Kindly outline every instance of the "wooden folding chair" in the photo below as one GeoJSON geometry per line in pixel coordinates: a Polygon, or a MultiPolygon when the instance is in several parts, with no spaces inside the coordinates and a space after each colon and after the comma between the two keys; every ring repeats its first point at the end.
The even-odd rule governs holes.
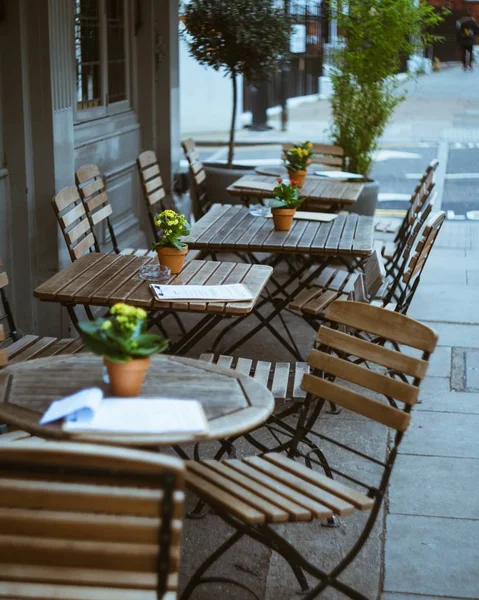
{"type": "MultiPolygon", "coordinates": [[[[155,242],[159,242],[160,238],[157,227],[154,220],[155,215],[169,207],[166,204],[166,195],[161,176],[159,166],[155,152],[151,151],[145,151],[138,156],[137,161],[138,170],[149,220],[155,242]]],[[[199,259],[202,253],[198,250],[190,250],[185,260],[186,262],[199,259]]]]}
{"type": "Polygon", "coordinates": [[[84,204],[87,216],[91,226],[95,239],[96,245],[99,249],[100,245],[95,230],[99,226],[105,226],[109,234],[113,250],[116,254],[143,256],[148,255],[150,251],[147,249],[138,249],[128,248],[120,250],[112,222],[111,218],[113,211],[108,196],[104,180],[97,165],[93,164],[89,164],[80,167],[75,174],[75,178],[79,194],[84,204]]]}
{"type": "Polygon", "coordinates": [[[14,364],[37,358],[42,358],[62,354],[74,354],[80,352],[83,347],[81,340],[72,338],[64,339],[60,339],[52,337],[41,337],[29,334],[24,334],[17,328],[14,317],[8,298],[6,290],[9,282],[8,276],[0,258],[0,324],[2,324],[2,333],[3,339],[0,343],[2,350],[0,353],[0,369],[5,360],[6,355],[10,364],[14,364]]]}
{"type": "Polygon", "coordinates": [[[78,190],[75,186],[62,188],[52,199],[52,205],[69,252],[70,257],[73,262],[85,254],[92,251],[101,252],[95,237],[83,203],[80,197],[78,190]]]}
{"type": "Polygon", "coordinates": [[[386,274],[380,254],[376,250],[363,264],[363,273],[359,271],[353,272],[340,268],[326,267],[310,287],[306,288],[299,293],[289,305],[291,310],[300,312],[303,318],[317,331],[318,320],[322,319],[326,308],[335,300],[346,300],[356,287],[361,286],[364,291],[361,301],[369,302],[380,289],[383,284],[386,274]]]}
{"type": "Polygon", "coordinates": [[[0,499],[0,599],[69,600],[176,600],[184,494],[184,466],[180,460],[151,453],[85,444],[49,442],[37,443],[18,442],[0,445],[1,492],[0,499]]]}
{"type": "Polygon", "coordinates": [[[160,172],[158,161],[154,151],[149,150],[141,153],[137,159],[137,166],[149,221],[153,237],[156,243],[160,241],[158,230],[155,224],[154,218],[156,214],[161,212],[168,207],[165,206],[166,194],[160,172]]]}
{"type": "MultiPolygon", "coordinates": [[[[211,460],[187,462],[186,482],[188,487],[215,510],[218,516],[234,529],[234,533],[198,568],[181,596],[181,600],[187,600],[198,585],[220,580],[203,574],[245,535],[283,556],[291,568],[308,600],[312,600],[329,587],[355,599],[365,600],[365,596],[338,578],[359,553],[368,539],[378,516],[400,445],[411,418],[410,412],[418,398],[419,386],[427,371],[429,359],[437,343],[435,331],[408,317],[366,304],[336,300],[326,311],[326,318],[338,328],[322,326],[318,333],[319,350],[313,350],[308,362],[312,372],[303,376],[302,389],[307,392],[298,427],[297,444],[290,447],[289,457],[277,453],[220,462],[211,460]],[[305,557],[272,524],[317,520],[330,519],[335,516],[346,517],[359,511],[366,513],[358,538],[345,556],[338,558],[335,566],[327,571],[305,557]],[[385,460],[371,456],[358,447],[358,439],[336,437],[322,433],[315,425],[326,401],[333,402],[378,424],[385,425],[395,432],[385,460]],[[357,338],[363,332],[382,337],[395,343],[421,351],[421,358],[413,358],[405,351],[392,350],[357,338]],[[312,450],[304,450],[300,442],[306,436],[314,436],[322,446],[312,450]],[[335,469],[328,462],[327,455],[331,448],[343,454],[342,458],[335,457],[335,469]],[[381,468],[381,478],[374,480],[376,471],[358,465],[358,461],[381,468]],[[310,588],[305,576],[305,571],[319,582],[310,588]],[[360,365],[348,359],[351,354],[364,360],[360,365]],[[293,459],[305,459],[305,465],[293,459]]],[[[232,584],[245,586],[229,579],[232,584]]]]}
{"type": "Polygon", "coordinates": [[[208,197],[206,185],[206,172],[203,164],[200,160],[199,153],[196,148],[194,140],[190,138],[182,142],[182,147],[189,166],[190,181],[192,194],[193,206],[193,212],[194,216],[197,220],[206,214],[212,205],[212,201],[208,197]]]}
{"type": "Polygon", "coordinates": [[[380,298],[372,302],[376,304],[403,314],[407,313],[420,282],[421,276],[446,217],[445,211],[441,211],[430,215],[423,228],[420,221],[416,225],[417,234],[414,230],[406,246],[402,260],[393,276],[389,276],[386,280],[385,290],[380,292],[380,298]]]}
{"type": "MultiPolygon", "coordinates": [[[[330,144],[323,144],[313,143],[312,151],[315,153],[311,158],[311,163],[317,165],[326,167],[329,170],[344,170],[344,150],[342,147],[330,144]]],[[[294,144],[290,143],[285,143],[282,148],[283,152],[282,159],[286,159],[285,152],[294,148],[294,144]]]]}
{"type": "Polygon", "coordinates": [[[411,196],[409,208],[400,224],[388,218],[383,217],[375,219],[375,232],[395,234],[394,241],[380,241],[381,253],[388,260],[392,260],[398,246],[407,236],[407,232],[413,224],[415,219],[422,209],[423,204],[435,186],[435,173],[439,165],[439,161],[435,158],[428,166],[411,196]]]}

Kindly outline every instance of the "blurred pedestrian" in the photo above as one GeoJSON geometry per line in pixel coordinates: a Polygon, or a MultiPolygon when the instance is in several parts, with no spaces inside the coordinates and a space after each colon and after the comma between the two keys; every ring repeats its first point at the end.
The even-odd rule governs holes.
{"type": "Polygon", "coordinates": [[[473,71],[473,66],[474,56],[473,52],[474,48],[475,35],[479,30],[478,24],[472,16],[467,16],[457,20],[457,35],[458,43],[461,49],[461,57],[464,71],[468,70],[473,71]]]}

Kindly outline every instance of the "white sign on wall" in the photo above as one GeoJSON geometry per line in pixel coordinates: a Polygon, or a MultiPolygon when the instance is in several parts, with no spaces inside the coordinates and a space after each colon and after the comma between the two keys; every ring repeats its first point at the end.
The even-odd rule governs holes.
{"type": "Polygon", "coordinates": [[[300,24],[295,24],[294,23],[290,40],[290,53],[306,53],[306,25],[300,24]]]}

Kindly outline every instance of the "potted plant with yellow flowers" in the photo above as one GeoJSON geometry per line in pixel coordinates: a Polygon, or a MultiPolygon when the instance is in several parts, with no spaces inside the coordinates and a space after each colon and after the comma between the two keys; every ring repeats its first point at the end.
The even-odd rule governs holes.
{"type": "Polygon", "coordinates": [[[277,179],[278,185],[274,189],[275,198],[269,201],[269,205],[271,209],[275,230],[282,231],[289,231],[291,227],[292,223],[297,207],[303,203],[303,199],[299,195],[299,191],[297,183],[294,179],[291,179],[289,184],[284,183],[282,179],[277,179]]]}
{"type": "Polygon", "coordinates": [[[161,266],[166,266],[170,268],[172,274],[177,274],[181,272],[188,249],[188,245],[181,241],[179,237],[186,236],[190,233],[190,226],[185,216],[177,213],[173,210],[168,209],[156,215],[154,219],[157,227],[162,231],[163,235],[160,241],[153,244],[153,249],[157,251],[159,262],[161,266]]]}
{"type": "Polygon", "coordinates": [[[81,334],[85,347],[92,352],[103,357],[108,374],[112,392],[114,396],[125,397],[135,397],[139,394],[153,354],[165,352],[169,342],[161,337],[147,332],[147,314],[145,310],[122,303],[118,303],[112,307],[108,317],[80,323],[81,334]]]}
{"type": "Polygon", "coordinates": [[[311,161],[312,156],[314,155],[313,150],[313,144],[308,141],[299,144],[295,144],[292,149],[285,151],[285,159],[284,163],[290,178],[296,181],[298,188],[302,189],[307,173],[307,168],[311,161]]]}

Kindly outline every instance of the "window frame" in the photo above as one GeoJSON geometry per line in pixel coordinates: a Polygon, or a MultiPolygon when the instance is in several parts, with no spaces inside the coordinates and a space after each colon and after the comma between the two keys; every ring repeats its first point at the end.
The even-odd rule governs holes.
{"type": "Polygon", "coordinates": [[[74,77],[73,91],[74,123],[77,124],[126,112],[132,110],[131,75],[131,20],[128,0],[124,0],[123,5],[125,28],[124,26],[125,59],[125,89],[126,99],[120,101],[108,104],[108,59],[107,36],[107,11],[106,0],[97,0],[99,5],[100,35],[100,50],[101,98],[102,104],[98,106],[84,109],[78,109],[77,90],[77,81],[76,56],[74,48],[75,79],[74,77]]]}

